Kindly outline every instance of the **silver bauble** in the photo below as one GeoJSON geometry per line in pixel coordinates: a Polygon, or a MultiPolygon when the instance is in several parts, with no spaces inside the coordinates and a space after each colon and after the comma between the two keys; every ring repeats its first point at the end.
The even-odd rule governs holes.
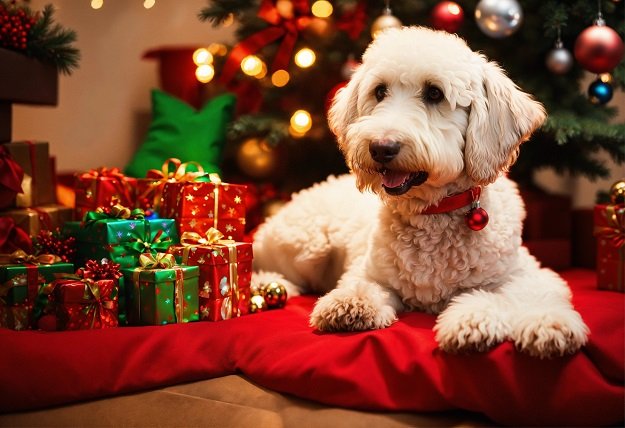
{"type": "Polygon", "coordinates": [[[565,74],[570,70],[574,63],[573,56],[570,51],[565,48],[561,46],[556,45],[547,55],[546,60],[546,65],[549,71],[553,72],[552,73],[561,75],[565,74]]]}
{"type": "Polygon", "coordinates": [[[481,31],[487,35],[494,38],[502,38],[510,36],[520,28],[523,20],[523,12],[521,7],[516,0],[481,0],[478,4],[475,11],[475,19],[481,31]]]}
{"type": "Polygon", "coordinates": [[[396,17],[391,14],[390,10],[386,9],[381,16],[375,19],[375,20],[372,24],[371,31],[371,35],[374,39],[378,33],[389,28],[401,28],[402,24],[400,20],[396,17]]]}

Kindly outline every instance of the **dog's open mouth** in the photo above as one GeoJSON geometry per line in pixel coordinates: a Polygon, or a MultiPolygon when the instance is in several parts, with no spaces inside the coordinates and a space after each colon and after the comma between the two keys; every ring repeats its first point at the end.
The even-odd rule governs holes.
{"type": "Polygon", "coordinates": [[[422,185],[427,179],[429,174],[425,171],[411,172],[396,171],[385,168],[381,168],[380,172],[382,176],[382,182],[384,190],[389,194],[396,196],[404,194],[412,187],[422,185]]]}

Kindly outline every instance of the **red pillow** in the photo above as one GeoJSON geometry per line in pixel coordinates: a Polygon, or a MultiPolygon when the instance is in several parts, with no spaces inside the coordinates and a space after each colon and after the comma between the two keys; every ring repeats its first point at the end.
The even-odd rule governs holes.
{"type": "Polygon", "coordinates": [[[563,273],[574,291],[574,303],[591,330],[590,343],[575,355],[549,360],[541,360],[516,352],[511,343],[504,343],[485,353],[451,355],[437,350],[432,329],[435,317],[421,313],[404,313],[390,328],[371,332],[330,334],[317,332],[308,326],[308,316],[316,298],[310,295],[290,299],[286,308],[215,323],[204,322],[150,327],[127,327],[114,329],[49,333],[0,330],[0,410],[4,412],[36,408],[148,389],[240,372],[261,385],[283,392],[333,405],[361,409],[399,411],[433,411],[460,409],[483,413],[497,423],[521,425],[603,425],[620,423],[623,419],[625,357],[624,294],[595,290],[595,273],[577,270],[563,273]]]}

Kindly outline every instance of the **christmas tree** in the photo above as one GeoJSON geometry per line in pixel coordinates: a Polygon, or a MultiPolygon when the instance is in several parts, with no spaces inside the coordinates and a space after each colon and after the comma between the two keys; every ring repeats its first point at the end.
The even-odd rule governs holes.
{"type": "Polygon", "coordinates": [[[523,147],[510,175],[520,183],[531,185],[534,171],[543,168],[594,178],[609,176],[604,162],[595,158],[596,152],[605,151],[618,164],[625,162],[625,124],[609,123],[617,110],[608,103],[613,91],[625,86],[625,68],[623,61],[624,8],[621,0],[591,2],[585,1],[528,0],[518,3],[514,0],[450,1],[429,0],[415,1],[350,0],[322,1],[292,0],[212,0],[199,14],[200,18],[218,26],[234,18],[238,25],[236,33],[238,43],[224,56],[215,61],[215,79],[239,95],[239,118],[231,125],[229,150],[224,171],[239,172],[256,181],[268,180],[288,190],[295,190],[322,179],[329,173],[339,173],[346,170],[326,122],[327,107],[333,95],[347,80],[376,31],[399,25],[426,25],[458,33],[475,50],[498,62],[518,85],[544,104],[549,114],[547,122],[523,147]],[[595,46],[588,27],[608,33],[607,64],[587,53],[595,46]],[[580,83],[589,70],[597,74],[597,81],[587,90],[580,83]]]}

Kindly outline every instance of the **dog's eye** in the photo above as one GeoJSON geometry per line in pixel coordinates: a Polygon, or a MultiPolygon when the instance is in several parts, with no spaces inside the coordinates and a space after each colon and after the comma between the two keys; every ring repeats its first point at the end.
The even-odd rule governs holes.
{"type": "Polygon", "coordinates": [[[386,85],[381,84],[375,87],[375,97],[378,102],[380,102],[386,97],[388,92],[387,87],[386,85]]]}
{"type": "Polygon", "coordinates": [[[437,103],[441,101],[444,97],[444,95],[441,89],[435,86],[429,86],[426,91],[426,97],[427,101],[434,103],[437,103]]]}

